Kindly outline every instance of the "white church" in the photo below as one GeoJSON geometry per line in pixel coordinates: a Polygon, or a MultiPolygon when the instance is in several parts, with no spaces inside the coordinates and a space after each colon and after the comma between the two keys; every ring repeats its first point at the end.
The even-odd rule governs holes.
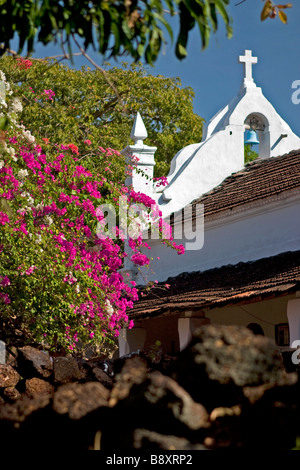
{"type": "Polygon", "coordinates": [[[191,338],[192,332],[197,326],[210,323],[242,325],[273,339],[281,349],[295,347],[295,341],[300,339],[300,139],[280,116],[252,79],[252,66],[258,62],[249,49],[238,60],[244,67],[244,78],[238,94],[208,122],[204,130],[202,141],[183,148],[173,157],[166,187],[156,188],[138,170],[143,170],[149,177],[153,177],[156,148],[142,143],[148,135],[141,117],[138,113],[130,135],[135,144],[127,146],[122,153],[129,159],[138,158],[137,169],[127,181],[134,189],[150,196],[157,202],[164,217],[171,222],[176,242],[185,245],[185,254],[180,256],[156,239],[146,240],[151,247],[152,271],[138,271],[129,261],[124,268],[140,287],[157,279],[156,287],[145,293],[129,313],[136,325],[132,330],[124,329],[119,340],[119,356],[153,345],[159,340],[164,353],[173,354],[185,348],[191,338]],[[260,156],[249,164],[244,162],[244,141],[252,143],[260,156]]]}

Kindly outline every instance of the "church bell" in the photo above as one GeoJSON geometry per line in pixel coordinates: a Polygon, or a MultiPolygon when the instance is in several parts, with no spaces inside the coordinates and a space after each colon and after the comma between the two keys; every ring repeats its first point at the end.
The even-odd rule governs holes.
{"type": "Polygon", "coordinates": [[[251,144],[249,145],[259,144],[259,140],[258,140],[256,132],[253,130],[249,130],[247,133],[246,137],[245,144],[251,144]]]}

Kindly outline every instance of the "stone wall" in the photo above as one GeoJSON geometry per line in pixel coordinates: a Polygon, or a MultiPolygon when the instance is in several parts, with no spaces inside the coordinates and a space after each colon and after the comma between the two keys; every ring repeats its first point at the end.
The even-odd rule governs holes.
{"type": "Polygon", "coordinates": [[[298,375],[289,357],[283,358],[273,342],[266,337],[253,335],[247,328],[232,326],[204,325],[195,331],[191,343],[176,357],[167,356],[158,350],[146,350],[115,360],[94,359],[85,360],[69,356],[52,357],[29,346],[13,349],[7,358],[7,363],[0,366],[0,425],[1,447],[48,449],[50,442],[52,450],[87,450],[100,449],[107,452],[137,449],[156,451],[161,450],[212,450],[225,448],[290,449],[294,446],[300,430],[300,400],[298,375]]]}

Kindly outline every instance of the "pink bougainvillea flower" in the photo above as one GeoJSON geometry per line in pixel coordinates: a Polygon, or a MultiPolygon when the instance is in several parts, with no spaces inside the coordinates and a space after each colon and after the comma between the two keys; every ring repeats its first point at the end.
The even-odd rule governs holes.
{"type": "Polygon", "coordinates": [[[11,300],[7,293],[1,293],[0,291],[0,300],[1,298],[3,302],[8,305],[9,304],[11,303],[11,300]]]}
{"type": "Polygon", "coordinates": [[[28,60],[30,59],[17,58],[16,61],[17,59],[18,67],[21,69],[29,69],[32,65],[32,61],[28,60]]]}
{"type": "Polygon", "coordinates": [[[35,268],[36,270],[36,266],[31,266],[30,268],[25,271],[26,276],[27,275],[31,275],[33,272],[35,268]]]}
{"type": "Polygon", "coordinates": [[[4,288],[5,287],[10,285],[10,281],[8,277],[6,276],[4,276],[0,281],[0,286],[1,284],[4,288]]]}
{"type": "Polygon", "coordinates": [[[8,218],[7,214],[0,211],[0,223],[1,225],[5,225],[5,224],[10,222],[9,218],[8,218]]]}
{"type": "Polygon", "coordinates": [[[44,90],[44,94],[46,95],[46,99],[52,101],[53,101],[53,97],[55,96],[55,92],[54,92],[50,89],[48,90],[44,90]]]}
{"type": "Polygon", "coordinates": [[[150,259],[145,255],[141,253],[135,253],[137,254],[133,254],[131,258],[132,262],[133,262],[138,265],[142,266],[147,265],[150,263],[150,259]]]}
{"type": "Polygon", "coordinates": [[[69,143],[67,147],[72,151],[72,153],[78,154],[77,155],[79,154],[78,147],[75,145],[71,143],[70,145],[69,143]]]}

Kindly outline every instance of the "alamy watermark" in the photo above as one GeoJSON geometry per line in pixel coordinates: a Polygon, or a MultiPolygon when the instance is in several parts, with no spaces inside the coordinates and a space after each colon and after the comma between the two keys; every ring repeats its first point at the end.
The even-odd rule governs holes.
{"type": "Polygon", "coordinates": [[[293,364],[298,365],[300,362],[300,340],[294,340],[292,343],[292,348],[296,348],[296,351],[293,352],[291,359],[293,363],[293,364]]]}
{"type": "Polygon", "coordinates": [[[299,104],[300,104],[300,80],[294,80],[291,87],[296,90],[292,93],[292,103],[296,105],[299,104]]]}
{"type": "Polygon", "coordinates": [[[161,238],[167,240],[179,240],[185,243],[185,250],[198,250],[202,248],[204,243],[204,204],[189,204],[183,210],[179,211],[171,216],[162,218],[160,210],[156,203],[147,208],[143,203],[134,203],[129,205],[126,196],[120,196],[118,205],[119,209],[118,214],[115,205],[107,203],[99,206],[96,211],[97,216],[101,218],[97,226],[97,234],[98,238],[104,238],[109,237],[113,239],[120,238],[124,240],[130,238],[135,240],[140,237],[144,240],[157,240],[161,238]]]}

